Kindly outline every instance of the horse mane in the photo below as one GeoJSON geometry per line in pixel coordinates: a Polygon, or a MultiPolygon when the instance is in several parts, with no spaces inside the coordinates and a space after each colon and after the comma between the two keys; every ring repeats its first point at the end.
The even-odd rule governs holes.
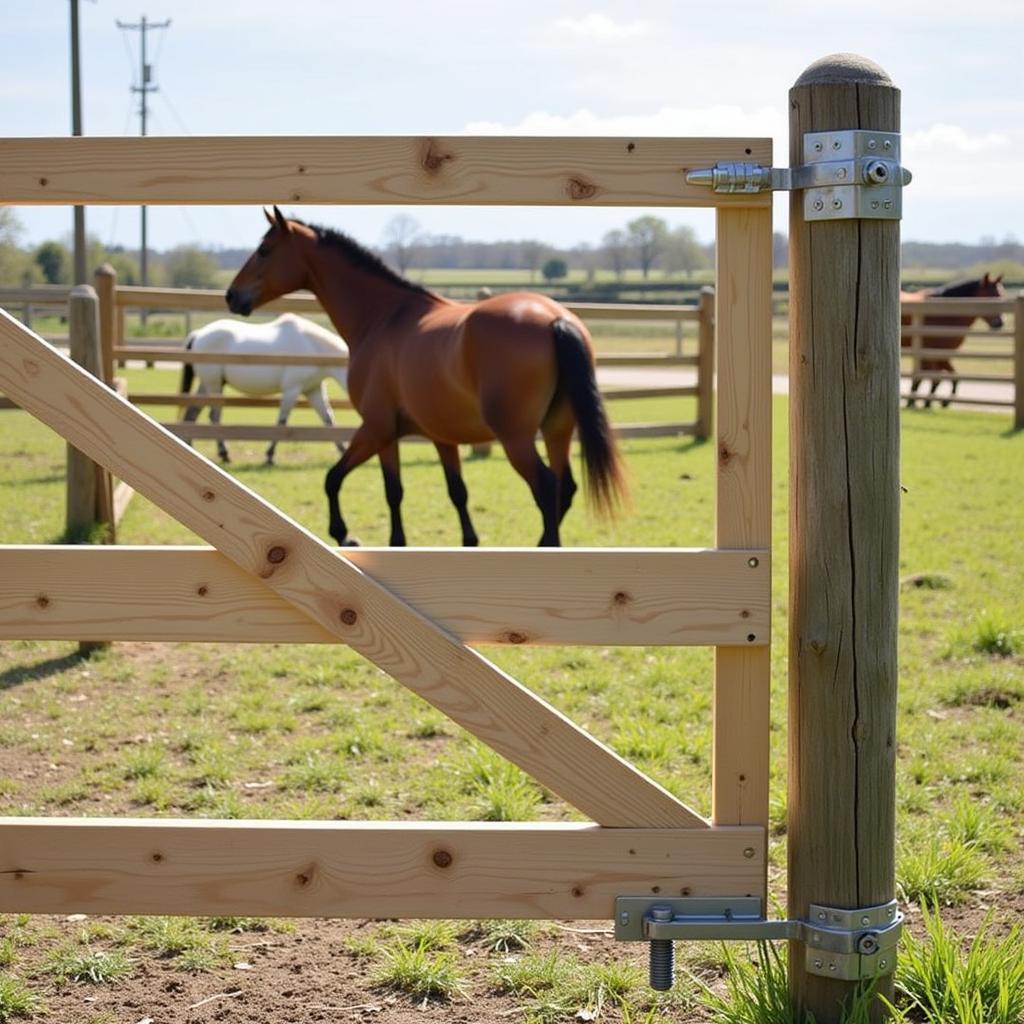
{"type": "Polygon", "coordinates": [[[971,297],[975,295],[982,278],[974,277],[953,282],[930,292],[930,297],[971,297]]]}
{"type": "Polygon", "coordinates": [[[311,229],[317,234],[317,244],[339,249],[354,267],[404,289],[436,299],[441,298],[436,292],[409,280],[388,266],[380,257],[348,235],[335,229],[307,223],[292,217],[295,222],[311,229]]]}

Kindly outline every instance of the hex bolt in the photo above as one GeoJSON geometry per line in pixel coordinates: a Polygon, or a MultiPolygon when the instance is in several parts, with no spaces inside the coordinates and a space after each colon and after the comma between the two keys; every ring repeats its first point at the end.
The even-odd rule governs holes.
{"type": "MultiPolygon", "coordinates": [[[[674,950],[672,940],[654,939],[649,942],[649,986],[656,991],[668,991],[672,988],[674,973],[674,950]]],[[[652,920],[661,923],[671,922],[674,915],[671,907],[663,905],[651,907],[650,916],[652,920]]]]}

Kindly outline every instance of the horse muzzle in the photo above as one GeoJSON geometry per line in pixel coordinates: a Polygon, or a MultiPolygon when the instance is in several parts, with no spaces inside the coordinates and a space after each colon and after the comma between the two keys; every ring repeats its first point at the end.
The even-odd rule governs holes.
{"type": "Polygon", "coordinates": [[[229,287],[225,295],[227,305],[231,313],[243,316],[249,316],[253,308],[253,303],[247,292],[229,287]]]}

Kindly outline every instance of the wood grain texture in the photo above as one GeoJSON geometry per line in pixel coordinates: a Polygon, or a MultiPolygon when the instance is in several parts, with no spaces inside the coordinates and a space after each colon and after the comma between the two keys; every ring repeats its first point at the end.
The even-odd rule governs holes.
{"type": "Polygon", "coordinates": [[[8,315],[0,311],[0,387],[26,409],[188,527],[313,620],[533,776],[538,781],[600,824],[621,827],[708,827],[705,820],[488,661],[408,606],[339,554],[66,359],[8,315]]]}
{"type": "Polygon", "coordinates": [[[1014,403],[1014,429],[1024,429],[1024,296],[1018,295],[1014,301],[1014,403]]]}
{"type": "Polygon", "coordinates": [[[0,818],[0,912],[116,914],[191,914],[223,916],[612,919],[616,895],[674,894],[763,896],[763,829],[607,829],[585,824],[410,822],[403,823],[0,818]]]}
{"type": "MultiPolygon", "coordinates": [[[[853,909],[884,903],[894,896],[894,821],[899,513],[899,221],[868,220],[804,222],[800,195],[793,195],[790,219],[790,405],[789,884],[789,916],[806,917],[810,903],[853,909]]],[[[798,163],[805,132],[845,129],[899,131],[899,92],[890,85],[854,80],[843,84],[799,84],[790,92],[790,158],[798,163]]],[[[824,1023],[837,1021],[856,984],[805,974],[802,944],[794,943],[790,956],[792,992],[798,1005],[824,1023]]],[[[878,991],[891,997],[891,977],[881,982],[878,991]]]]}
{"type": "MultiPolygon", "coordinates": [[[[718,378],[716,545],[720,548],[756,546],[771,548],[771,278],[772,225],[770,211],[719,211],[717,240],[716,339],[718,378]]],[[[768,650],[721,647],[716,650],[715,675],[713,821],[717,824],[767,824],[768,806],[770,709],[770,660],[768,650]]]]}
{"type": "Polygon", "coordinates": [[[696,435],[698,439],[705,440],[711,436],[714,420],[715,327],[714,317],[715,305],[715,296],[713,288],[707,286],[701,289],[699,307],[698,348],[698,400],[697,404],[696,435]]]}
{"type": "Polygon", "coordinates": [[[709,189],[686,184],[685,171],[732,159],[764,162],[771,145],[768,139],[713,139],[466,136],[442,137],[348,136],[338,137],[187,137],[127,138],[9,138],[0,140],[0,195],[12,204],[406,204],[618,206],[770,206],[771,195],[717,195],[709,189]]]}
{"type": "MultiPolygon", "coordinates": [[[[362,548],[345,551],[346,558],[382,585],[467,644],[678,645],[767,644],[770,599],[767,551],[660,550],[416,549],[362,548]],[[756,571],[746,565],[750,556],[761,559],[756,571]]],[[[120,546],[112,550],[55,546],[0,546],[0,639],[80,638],[150,641],[337,643],[338,639],[212,548],[120,546]]]]}

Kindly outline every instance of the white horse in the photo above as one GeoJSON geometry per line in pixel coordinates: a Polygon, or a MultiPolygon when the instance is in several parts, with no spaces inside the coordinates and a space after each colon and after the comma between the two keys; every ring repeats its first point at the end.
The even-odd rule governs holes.
{"type": "MultiPolygon", "coordinates": [[[[327,426],[335,423],[325,393],[325,379],[334,378],[344,388],[348,387],[346,367],[305,365],[256,365],[226,360],[222,363],[184,363],[180,392],[189,394],[195,375],[201,380],[196,395],[220,395],[225,384],[251,396],[281,395],[277,424],[283,426],[300,396],[304,395],[327,426]]],[[[226,355],[265,354],[286,355],[303,354],[348,355],[348,347],[340,337],[310,320],[286,312],[271,323],[260,324],[226,319],[216,320],[188,335],[185,347],[197,353],[217,353],[226,355]]],[[[184,422],[195,422],[204,407],[200,402],[186,407],[184,422]]],[[[217,438],[218,457],[225,463],[230,461],[224,440],[217,438]]],[[[210,423],[220,423],[221,405],[211,404],[210,423]]],[[[272,466],[276,444],[274,439],[266,451],[266,463],[272,466]]]]}

